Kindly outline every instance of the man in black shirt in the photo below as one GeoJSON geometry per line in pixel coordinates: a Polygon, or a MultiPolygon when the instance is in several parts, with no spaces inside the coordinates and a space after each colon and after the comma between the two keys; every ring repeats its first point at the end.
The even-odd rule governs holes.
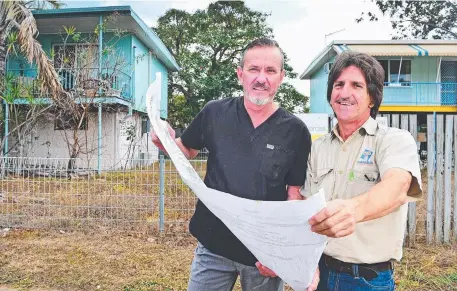
{"type": "MultiPolygon", "coordinates": [[[[194,158],[203,147],[208,150],[207,172],[204,181],[208,187],[240,197],[256,200],[279,201],[302,199],[299,190],[305,179],[308,155],[310,151],[311,142],[310,133],[302,121],[273,102],[274,97],[284,77],[284,56],[277,43],[272,40],[263,38],[253,41],[245,50],[237,74],[244,91],[244,96],[239,98],[229,98],[208,102],[176,142],[187,158],[194,158]]],[[[239,274],[243,290],[260,290],[265,291],[282,289],[282,282],[273,272],[261,264],[254,256],[237,238],[202,202],[198,200],[195,212],[190,222],[190,233],[199,240],[192,265],[188,289],[192,291],[215,290],[231,290],[239,274]]],[[[163,150],[162,144],[153,133],[153,142],[163,150]]],[[[309,289],[313,290],[317,286],[318,274],[309,289]]],[[[171,133],[174,138],[174,131],[169,127],[171,133]]]]}

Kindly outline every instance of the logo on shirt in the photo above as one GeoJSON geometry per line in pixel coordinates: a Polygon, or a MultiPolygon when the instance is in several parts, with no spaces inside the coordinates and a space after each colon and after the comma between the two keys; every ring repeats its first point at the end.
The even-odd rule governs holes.
{"type": "Polygon", "coordinates": [[[361,155],[358,161],[357,160],[357,164],[373,164],[372,158],[373,152],[373,151],[369,149],[365,149],[361,155]]]}
{"type": "Polygon", "coordinates": [[[266,148],[274,150],[272,149],[274,149],[274,145],[267,144],[266,147],[266,148]]]}

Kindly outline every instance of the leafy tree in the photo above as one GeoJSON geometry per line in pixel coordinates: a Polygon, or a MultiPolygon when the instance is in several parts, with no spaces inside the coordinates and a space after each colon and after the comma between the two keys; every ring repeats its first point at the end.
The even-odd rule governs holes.
{"type": "Polygon", "coordinates": [[[409,38],[422,39],[457,39],[457,0],[435,1],[384,1],[373,1],[379,10],[375,12],[371,12],[362,13],[361,17],[355,20],[358,22],[368,19],[370,21],[377,21],[379,13],[390,16],[392,27],[396,33],[393,37],[395,39],[409,38]]]}
{"type": "MultiPolygon", "coordinates": [[[[219,1],[209,5],[206,9],[190,13],[175,9],[168,10],[158,21],[158,25],[154,29],[181,66],[182,70],[169,75],[168,91],[170,104],[169,109],[170,122],[176,127],[185,127],[209,100],[242,95],[242,88],[238,82],[236,74],[236,68],[240,61],[242,52],[248,43],[256,38],[263,37],[273,38],[272,29],[267,26],[266,20],[269,15],[249,9],[242,1],[219,1]]],[[[280,89],[277,95],[278,102],[288,110],[302,112],[308,99],[297,91],[289,84],[284,84],[280,89]]],[[[293,78],[297,76],[287,62],[287,55],[285,61],[286,77],[293,78]]]]}

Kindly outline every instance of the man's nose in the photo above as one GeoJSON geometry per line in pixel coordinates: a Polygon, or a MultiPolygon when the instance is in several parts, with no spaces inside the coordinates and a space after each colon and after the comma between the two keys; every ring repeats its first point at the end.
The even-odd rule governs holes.
{"type": "Polygon", "coordinates": [[[352,92],[351,87],[349,84],[344,84],[344,86],[343,86],[341,91],[340,92],[340,96],[344,98],[345,97],[350,97],[352,92]]]}
{"type": "Polygon", "coordinates": [[[266,83],[267,79],[265,72],[264,72],[261,70],[256,78],[256,81],[263,84],[264,83],[266,83]]]}

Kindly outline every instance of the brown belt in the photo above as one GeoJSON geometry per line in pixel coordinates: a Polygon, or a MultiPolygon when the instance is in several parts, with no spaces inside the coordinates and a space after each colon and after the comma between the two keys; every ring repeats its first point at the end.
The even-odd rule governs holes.
{"type": "Polygon", "coordinates": [[[322,256],[326,265],[331,269],[340,272],[349,274],[355,277],[353,265],[358,265],[358,272],[359,276],[364,278],[367,280],[373,280],[378,276],[378,272],[386,271],[389,270],[393,270],[393,263],[390,261],[378,263],[370,264],[359,264],[347,263],[336,259],[330,256],[323,254],[322,256]]]}

